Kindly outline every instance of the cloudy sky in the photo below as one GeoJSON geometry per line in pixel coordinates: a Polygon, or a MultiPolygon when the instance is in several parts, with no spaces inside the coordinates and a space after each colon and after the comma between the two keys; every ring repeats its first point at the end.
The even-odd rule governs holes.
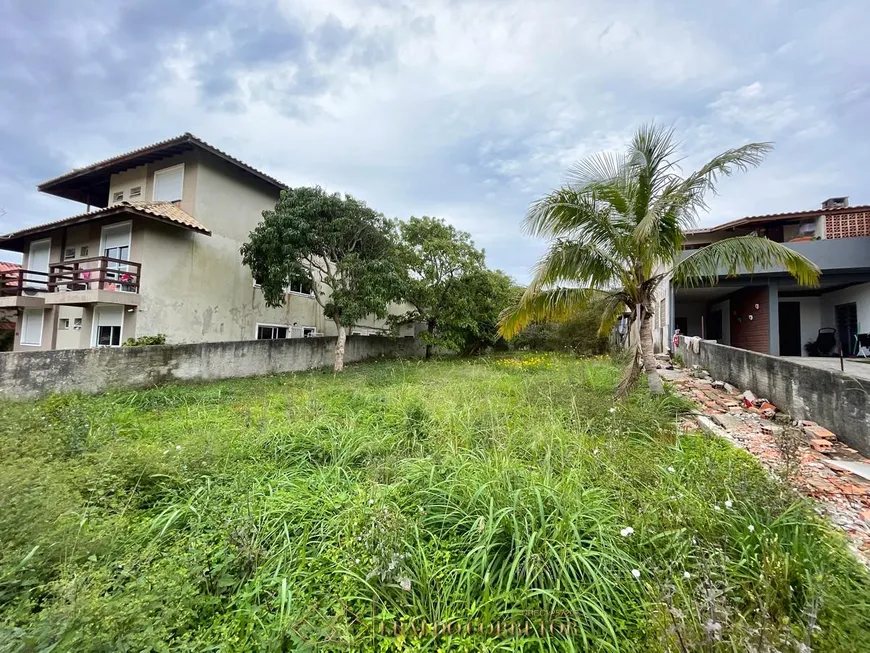
{"type": "Polygon", "coordinates": [[[36,193],[35,184],[70,169],[188,131],[291,184],[317,184],[356,195],[389,216],[437,215],[472,233],[491,263],[523,281],[544,244],[521,236],[519,224],[530,201],[559,183],[567,167],[585,154],[622,147],[636,126],[651,119],[674,125],[684,144],[687,168],[724,149],[754,140],[775,140],[776,150],[760,169],[723,183],[704,224],[756,213],[812,208],[828,196],[849,195],[853,203],[870,203],[870,87],[867,0],[725,0],[714,3],[687,0],[183,0],[0,0],[0,209],[0,233],[80,212],[80,205],[36,193]]]}

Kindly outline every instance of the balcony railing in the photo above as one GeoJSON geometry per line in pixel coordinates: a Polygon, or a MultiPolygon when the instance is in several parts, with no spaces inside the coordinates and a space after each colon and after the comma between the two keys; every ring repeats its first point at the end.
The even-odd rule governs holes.
{"type": "Polygon", "coordinates": [[[49,272],[45,272],[22,269],[0,272],[0,296],[20,296],[24,294],[95,290],[102,290],[139,293],[141,264],[125,260],[108,257],[93,257],[85,259],[53,264],[49,266],[49,272]]]}

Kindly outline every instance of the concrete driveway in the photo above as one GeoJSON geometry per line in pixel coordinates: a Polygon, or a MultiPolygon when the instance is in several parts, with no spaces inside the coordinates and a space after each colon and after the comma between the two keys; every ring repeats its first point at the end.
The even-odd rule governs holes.
{"type": "MultiPolygon", "coordinates": [[[[831,371],[840,372],[840,362],[839,358],[805,357],[783,356],[783,359],[803,365],[820,369],[825,369],[831,371]]],[[[844,368],[843,373],[850,376],[870,381],[870,358],[866,363],[848,359],[844,359],[844,368]]]]}

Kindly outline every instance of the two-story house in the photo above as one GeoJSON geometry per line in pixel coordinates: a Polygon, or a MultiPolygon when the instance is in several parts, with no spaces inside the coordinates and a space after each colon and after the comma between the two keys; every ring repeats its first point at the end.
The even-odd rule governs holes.
{"type": "MultiPolygon", "coordinates": [[[[0,308],[15,309],[18,314],[14,350],[56,349],[119,346],[128,338],[164,333],[170,343],[181,343],[335,335],[335,325],[327,319],[308,288],[289,288],[284,307],[268,308],[248,269],[242,265],[239,250],[263,215],[261,211],[273,208],[285,184],[188,133],[73,171],[40,184],[37,190],[81,203],[86,210],[70,217],[0,236],[0,248],[24,254],[20,270],[0,272],[0,308]]],[[[352,333],[371,334],[384,328],[384,322],[373,319],[354,326],[352,333]]]]}
{"type": "Polygon", "coordinates": [[[683,256],[716,241],[733,236],[758,235],[783,243],[816,263],[822,271],[819,286],[810,288],[799,286],[783,268],[757,269],[753,274],[745,273],[729,276],[722,270],[717,284],[689,288],[666,285],[661,287],[655,320],[656,347],[660,350],[668,348],[671,334],[677,327],[684,335],[697,336],[744,349],[781,356],[807,356],[804,345],[816,339],[820,328],[833,329],[837,345],[832,351],[838,351],[841,343],[846,356],[858,352],[857,335],[870,332],[870,206],[850,206],[847,197],[826,200],[820,209],[745,217],[712,227],[686,231],[683,256]]]}

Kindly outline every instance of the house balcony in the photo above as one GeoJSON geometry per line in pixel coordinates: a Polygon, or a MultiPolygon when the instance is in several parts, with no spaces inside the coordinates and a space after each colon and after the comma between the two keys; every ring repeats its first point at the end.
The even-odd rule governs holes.
{"type": "Polygon", "coordinates": [[[98,304],[112,304],[126,306],[138,306],[140,299],[139,291],[141,270],[141,263],[108,257],[94,257],[61,263],[50,264],[48,272],[20,269],[0,273],[0,308],[37,308],[56,305],[87,306],[98,304]]]}

